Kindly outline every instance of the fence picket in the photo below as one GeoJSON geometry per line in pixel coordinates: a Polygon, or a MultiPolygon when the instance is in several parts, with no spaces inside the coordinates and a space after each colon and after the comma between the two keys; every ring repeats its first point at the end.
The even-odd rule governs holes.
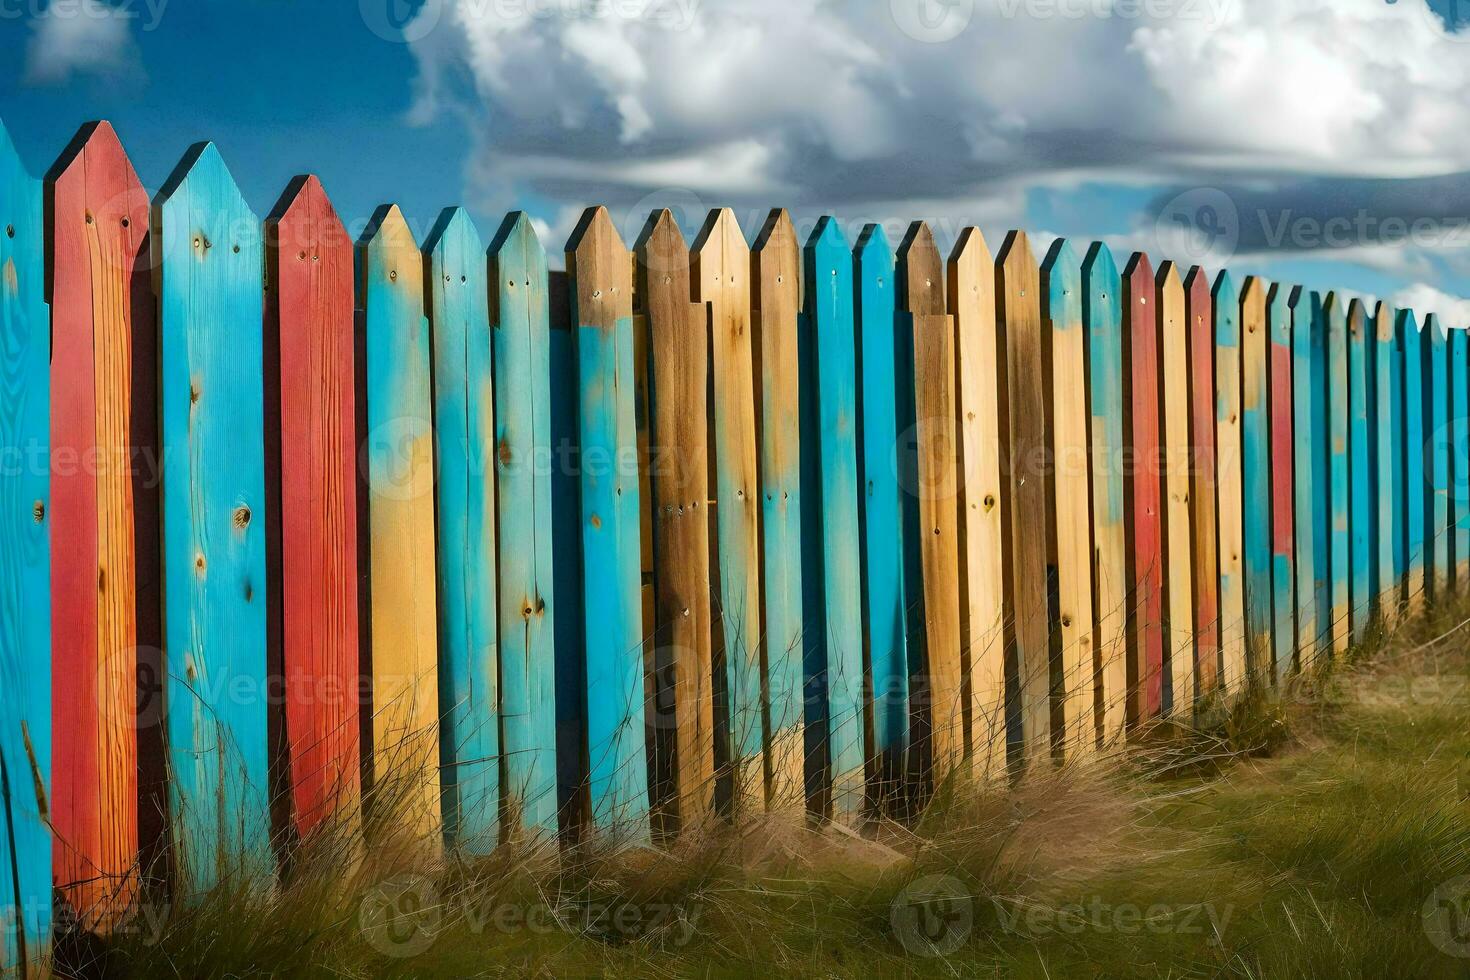
{"type": "Polygon", "coordinates": [[[1373,435],[1370,423],[1371,387],[1372,376],[1368,350],[1370,343],[1366,309],[1361,301],[1354,299],[1348,308],[1348,351],[1350,432],[1349,440],[1351,548],[1351,618],[1353,643],[1361,642],[1374,615],[1376,542],[1374,531],[1376,508],[1371,480],[1375,471],[1373,435]]]}
{"type": "Polygon", "coordinates": [[[156,451],[156,315],[148,268],[149,201],[111,125],[104,122],[85,125],[47,175],[48,260],[52,331],[50,441],[56,458],[93,459],[96,466],[52,469],[48,525],[51,536],[52,744],[51,820],[56,834],[54,872],[65,901],[87,927],[105,932],[115,925],[136,894],[139,851],[139,766],[154,768],[159,760],[139,753],[139,729],[156,738],[156,718],[138,716],[137,670],[159,667],[157,494],[142,464],[156,451]]]}
{"type": "Polygon", "coordinates": [[[292,821],[297,834],[305,835],[330,816],[351,826],[359,804],[360,732],[358,683],[360,667],[357,526],[356,418],[357,414],[352,243],[316,177],[295,179],[266,221],[268,398],[266,402],[272,566],[280,569],[270,595],[281,604],[271,615],[280,621],[279,661],[284,683],[284,738],[277,743],[289,772],[292,821]]]}
{"type": "Polygon", "coordinates": [[[1191,541],[1194,564],[1193,572],[1196,687],[1200,698],[1214,691],[1219,681],[1221,652],[1218,544],[1216,466],[1216,425],[1214,316],[1209,275],[1197,265],[1191,269],[1184,282],[1191,395],[1191,541]]]}
{"type": "Polygon", "coordinates": [[[1425,572],[1427,540],[1426,533],[1424,374],[1420,331],[1413,310],[1398,310],[1395,327],[1402,357],[1404,438],[1404,510],[1407,563],[1405,590],[1407,597],[1407,610],[1412,614],[1423,610],[1427,586],[1425,572]]]}
{"type": "Polygon", "coordinates": [[[1386,628],[1397,626],[1401,604],[1404,564],[1403,512],[1404,508],[1403,483],[1402,362],[1394,327],[1395,310],[1387,304],[1379,302],[1373,319],[1375,388],[1374,435],[1378,450],[1374,479],[1377,487],[1377,559],[1380,573],[1376,600],[1386,628]]]}
{"type": "Polygon", "coordinates": [[[1279,283],[1272,286],[1267,301],[1270,349],[1269,374],[1271,517],[1271,583],[1274,617],[1272,631],[1273,676],[1276,683],[1282,683],[1294,668],[1296,649],[1295,531],[1293,366],[1291,297],[1297,293],[1296,288],[1279,283]]]}
{"type": "Polygon", "coordinates": [[[1244,574],[1243,456],[1241,410],[1241,350],[1239,293],[1228,269],[1218,274],[1213,291],[1215,330],[1218,534],[1220,590],[1221,656],[1220,689],[1227,695],[1239,694],[1246,675],[1246,604],[1244,574]]]}
{"type": "Polygon", "coordinates": [[[1463,326],[1448,331],[1446,335],[1446,350],[1448,361],[1449,407],[1448,411],[1450,490],[1448,514],[1450,564],[1455,592],[1465,592],[1470,578],[1470,420],[1466,417],[1470,409],[1470,394],[1467,390],[1467,355],[1466,330],[1463,326]]]}
{"type": "Polygon", "coordinates": [[[1043,349],[1049,352],[1044,365],[1052,398],[1050,443],[1053,453],[1058,616],[1062,647],[1061,708],[1064,758],[1084,757],[1096,748],[1093,665],[1095,625],[1093,611],[1092,548],[1086,350],[1082,319],[1081,263],[1067,240],[1058,238],[1049,251],[1041,271],[1044,302],[1043,349]]]}
{"type": "Polygon", "coordinates": [[[1269,327],[1267,317],[1267,285],[1259,276],[1246,278],[1241,295],[1241,409],[1242,469],[1247,672],[1268,677],[1273,658],[1272,611],[1271,437],[1269,411],[1269,327]]]}
{"type": "Polygon", "coordinates": [[[1097,674],[1101,745],[1112,746],[1124,738],[1128,687],[1127,550],[1124,510],[1125,438],[1121,282],[1111,251],[1102,242],[1094,242],[1083,264],[1083,323],[1086,336],[1090,392],[1093,508],[1096,561],[1094,570],[1095,612],[1097,623],[1097,674]]]}
{"type": "MultiPolygon", "coordinates": [[[[49,467],[10,465],[0,477],[0,622],[0,690],[0,814],[8,831],[0,836],[0,906],[7,914],[0,936],[0,972],[41,975],[52,926],[52,839],[45,800],[52,783],[52,661],[50,563],[49,467]]],[[[4,126],[0,126],[0,271],[0,376],[5,379],[5,397],[0,400],[0,445],[8,455],[27,459],[39,447],[44,456],[50,449],[48,429],[50,318],[45,299],[45,233],[42,183],[29,175],[4,126]]]]}
{"type": "Polygon", "coordinates": [[[900,452],[910,457],[901,467],[910,510],[905,534],[918,553],[922,580],[905,586],[910,604],[909,640],[912,662],[923,669],[911,680],[919,715],[927,725],[926,736],[915,747],[929,753],[930,772],[936,785],[960,765],[964,750],[963,666],[960,642],[958,510],[956,504],[957,481],[955,332],[952,318],[946,312],[943,268],[930,229],[922,222],[913,223],[899,249],[899,307],[907,314],[911,363],[900,367],[907,375],[908,401],[900,407],[900,452]]]}
{"type": "Polygon", "coordinates": [[[1326,391],[1323,383],[1324,343],[1320,296],[1297,287],[1291,295],[1294,447],[1294,476],[1297,595],[1296,647],[1301,669],[1315,663],[1330,615],[1328,539],[1330,531],[1327,506],[1329,457],[1326,424],[1326,391]]]}
{"type": "Polygon", "coordinates": [[[803,257],[808,309],[801,347],[803,404],[802,449],[805,541],[804,570],[808,603],[805,611],[809,714],[813,706],[824,724],[813,731],[817,771],[825,774],[818,792],[831,798],[821,809],[837,820],[850,824],[860,818],[864,794],[864,671],[862,658],[856,414],[856,364],[852,251],[834,218],[821,218],[805,246],[803,257]]]}
{"type": "Polygon", "coordinates": [[[169,806],[179,894],[196,897],[224,880],[268,875],[271,863],[267,731],[267,593],[262,374],[262,256],[260,228],[213,143],[191,147],[154,202],[151,236],[159,297],[163,548],[169,806]]]}
{"type": "Polygon", "coordinates": [[[1132,255],[1122,276],[1125,356],[1129,427],[1124,435],[1131,465],[1124,485],[1131,504],[1128,509],[1131,601],[1130,724],[1136,727],[1160,715],[1163,703],[1165,574],[1163,564],[1164,533],[1163,486],[1160,461],[1162,388],[1159,369],[1159,325],[1153,265],[1145,252],[1132,255]]]}
{"type": "Polygon", "coordinates": [[[1328,293],[1324,307],[1326,320],[1327,356],[1328,431],[1330,450],[1329,478],[1330,482],[1331,533],[1329,554],[1331,564],[1332,648],[1335,655],[1345,654],[1350,643],[1351,622],[1350,479],[1349,452],[1349,363],[1346,313],[1343,299],[1335,293],[1328,293]]]}
{"type": "Polygon", "coordinates": [[[1425,319],[1420,341],[1423,369],[1425,447],[1429,457],[1426,463],[1426,550],[1429,567],[1426,572],[1431,596],[1437,602],[1446,598],[1449,581],[1449,488],[1450,484],[1448,422],[1447,338],[1438,316],[1430,313],[1425,319]]]}
{"type": "Polygon", "coordinates": [[[1164,261],[1156,273],[1157,315],[1160,321],[1160,375],[1163,391],[1163,460],[1165,530],[1163,561],[1166,578],[1165,648],[1170,715],[1191,715],[1196,695],[1195,683],[1194,560],[1192,552],[1193,501],[1190,487],[1192,459],[1189,329],[1185,293],[1176,262],[1164,261]]]}
{"type": "Polygon", "coordinates": [[[617,844],[642,843],[649,839],[649,785],[645,750],[642,561],[633,381],[635,372],[633,342],[631,261],[604,207],[586,210],[566,246],[569,297],[580,392],[578,435],[581,455],[581,494],[585,671],[584,712],[590,823],[594,833],[617,844]]]}

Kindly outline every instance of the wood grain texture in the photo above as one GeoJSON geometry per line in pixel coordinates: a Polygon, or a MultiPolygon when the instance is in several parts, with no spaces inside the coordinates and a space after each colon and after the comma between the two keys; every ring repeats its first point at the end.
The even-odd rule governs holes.
{"type": "Polygon", "coordinates": [[[1386,628],[1397,626],[1402,603],[1404,502],[1403,491],[1404,450],[1402,420],[1402,358],[1395,329],[1395,309],[1381,302],[1376,305],[1372,321],[1373,337],[1372,353],[1376,382],[1373,427],[1377,448],[1375,473],[1378,532],[1375,545],[1379,573],[1377,603],[1386,628]]]}
{"type": "Polygon", "coordinates": [[[1273,615],[1272,672],[1277,683],[1283,682],[1296,666],[1296,559],[1294,469],[1294,426],[1292,326],[1291,297],[1298,291],[1293,287],[1279,283],[1272,286],[1267,298],[1267,320],[1269,332],[1269,377],[1271,521],[1271,584],[1273,615]]]}
{"type": "Polygon", "coordinates": [[[1024,761],[1029,767],[1044,764],[1051,754],[1052,628],[1049,602],[1050,572],[1054,543],[1048,536],[1051,503],[1048,499],[1046,441],[1050,405],[1045,378],[1045,352],[1041,327],[1041,292],[1038,266],[1025,232],[1010,231],[996,259],[997,324],[1005,356],[1003,454],[1010,466],[1009,495],[1003,501],[1010,533],[1006,585],[1007,647],[1014,651],[1024,761]]]}
{"type": "Polygon", "coordinates": [[[1184,280],[1190,371],[1191,421],[1191,543],[1193,566],[1196,690],[1200,698],[1215,690],[1219,680],[1221,647],[1218,544],[1216,464],[1215,333],[1210,277],[1201,267],[1194,266],[1184,280]]]}
{"type": "Polygon", "coordinates": [[[339,826],[355,822],[360,796],[358,529],[355,420],[357,415],[353,244],[316,177],[294,180],[266,223],[268,401],[266,407],[270,440],[268,491],[274,500],[279,529],[272,542],[279,582],[272,590],[280,622],[279,668],[283,679],[284,748],[293,828],[304,837],[330,816],[339,826]]]}
{"type": "Polygon", "coordinates": [[[1268,284],[1256,275],[1246,278],[1241,295],[1241,343],[1242,399],[1241,406],[1242,470],[1247,672],[1268,678],[1273,657],[1271,565],[1272,561],[1271,522],[1271,438],[1269,408],[1270,341],[1267,314],[1268,284]]]}
{"type": "Polygon", "coordinates": [[[1463,325],[1447,332],[1447,344],[1449,396],[1448,422],[1449,426],[1450,494],[1448,520],[1450,529],[1449,548],[1454,591],[1462,593],[1470,589],[1470,393],[1467,389],[1467,356],[1466,329],[1463,325]]]}
{"type": "Polygon", "coordinates": [[[1295,637],[1299,669],[1316,664],[1330,610],[1330,595],[1328,591],[1328,537],[1327,478],[1329,454],[1325,404],[1323,326],[1321,302],[1319,295],[1297,287],[1290,296],[1292,367],[1294,514],[1297,619],[1295,637]]]}
{"type": "Polygon", "coordinates": [[[436,555],[439,635],[439,753],[442,814],[446,841],[467,855],[487,855],[499,843],[501,798],[500,678],[497,586],[496,582],[497,512],[495,479],[496,423],[485,248],[476,228],[462,207],[444,210],[422,246],[426,257],[425,307],[430,320],[435,461],[436,555]]]}
{"type": "Polygon", "coordinates": [[[759,812],[765,806],[764,753],[765,749],[761,617],[760,509],[754,363],[751,322],[751,264],[748,246],[733,213],[728,208],[712,211],[691,248],[691,282],[695,301],[709,306],[711,379],[710,450],[715,519],[711,531],[712,569],[716,600],[712,616],[716,670],[722,672],[728,703],[728,749],[732,804],[739,813],[759,812]]]}
{"type": "Polygon", "coordinates": [[[1096,749],[1095,698],[1093,669],[1095,628],[1093,610],[1090,446],[1087,432],[1090,418],[1085,335],[1083,330],[1081,265],[1075,251],[1065,239],[1055,241],[1041,268],[1041,288],[1044,299],[1044,340],[1050,349],[1046,365],[1052,401],[1049,440],[1053,455],[1053,486],[1058,612],[1062,650],[1060,703],[1064,759],[1085,758],[1096,749]]]}
{"type": "Polygon", "coordinates": [[[424,306],[422,257],[411,230],[396,205],[381,207],[359,241],[358,281],[365,326],[368,497],[370,662],[372,697],[372,749],[366,774],[373,818],[416,829],[426,838],[441,828],[437,603],[430,340],[424,306]]]}
{"type": "Polygon", "coordinates": [[[860,820],[864,795],[864,672],[862,655],[859,502],[856,386],[857,372],[852,251],[835,219],[822,217],[803,249],[807,317],[803,331],[801,383],[804,389],[802,440],[804,526],[805,530],[804,579],[807,583],[806,640],[809,706],[820,707],[822,726],[816,731],[817,759],[826,776],[817,787],[819,810],[848,825],[860,820]]]}
{"type": "Polygon", "coordinates": [[[585,617],[585,713],[591,829],[602,840],[617,845],[646,843],[650,838],[648,773],[645,746],[641,546],[635,410],[631,259],[604,207],[587,208],[566,246],[570,300],[580,384],[579,443],[581,450],[581,503],[585,617]]]}
{"type": "Polygon", "coordinates": [[[574,560],[553,547],[551,467],[541,461],[553,459],[547,255],[524,211],[506,216],[490,247],[490,306],[496,429],[494,454],[497,494],[500,708],[502,747],[501,787],[505,803],[507,837],[549,842],[557,832],[556,748],[556,565],[558,557],[574,560]]]}
{"type": "Polygon", "coordinates": [[[1446,333],[1437,315],[1429,314],[1425,319],[1420,339],[1424,407],[1423,420],[1425,431],[1425,472],[1427,477],[1425,513],[1426,525],[1426,576],[1431,596],[1436,603],[1446,598],[1449,581],[1449,493],[1450,481],[1449,458],[1447,345],[1446,333]]]}
{"type": "Polygon", "coordinates": [[[863,230],[855,250],[860,384],[857,391],[861,438],[859,479],[863,492],[862,510],[864,645],[871,689],[869,779],[875,801],[881,803],[898,787],[909,746],[909,694],[904,561],[912,543],[906,540],[902,516],[903,499],[898,466],[898,403],[900,350],[907,350],[907,324],[899,324],[896,306],[895,259],[881,225],[871,224],[863,230]]]}
{"type": "Polygon", "coordinates": [[[1352,641],[1357,644],[1363,640],[1375,610],[1374,559],[1376,543],[1373,531],[1375,518],[1373,449],[1369,407],[1372,401],[1370,389],[1369,336],[1370,329],[1366,309],[1360,300],[1353,300],[1348,313],[1349,425],[1349,481],[1351,586],[1350,590],[1352,641]]]}
{"type": "Polygon", "coordinates": [[[712,815],[714,802],[714,750],[709,523],[707,517],[709,452],[707,442],[709,345],[705,307],[691,302],[689,250],[671,212],[660,209],[650,217],[634,249],[638,259],[636,300],[649,328],[652,409],[649,439],[652,476],[652,527],[655,555],[657,706],[654,728],[664,742],[659,751],[671,757],[676,813],[683,826],[698,826],[712,815]]]}
{"type": "Polygon", "coordinates": [[[47,177],[52,348],[50,441],[54,460],[50,488],[53,714],[51,817],[55,834],[53,868],[65,901],[88,928],[108,932],[136,893],[139,849],[138,648],[158,648],[157,496],[146,465],[156,458],[156,318],[148,267],[148,199],[110,124],[85,125],[47,177]]]}
{"type": "Polygon", "coordinates": [[[49,952],[52,912],[52,845],[48,803],[52,768],[50,552],[48,454],[50,319],[45,301],[43,185],[28,174],[4,127],[0,124],[0,347],[0,449],[9,457],[36,461],[29,465],[7,467],[0,480],[0,614],[6,626],[0,633],[0,809],[8,832],[0,835],[0,907],[10,914],[0,935],[0,972],[41,975],[49,952]]]}
{"type": "Polygon", "coordinates": [[[1162,711],[1165,635],[1164,504],[1161,458],[1162,436],[1162,387],[1160,373],[1159,321],[1153,265],[1145,253],[1134,253],[1122,274],[1122,302],[1126,400],[1125,459],[1130,462],[1125,478],[1130,601],[1129,724],[1136,727],[1158,717],[1162,711]]]}
{"type": "Polygon", "coordinates": [[[271,871],[267,715],[267,603],[262,368],[262,257],[260,229],[213,144],[198,144],[188,152],[153,204],[152,238],[159,299],[165,655],[169,798],[176,895],[197,896],[222,882],[266,876],[271,871]]]}
{"type": "MultiPolygon", "coordinates": [[[[964,228],[948,261],[947,305],[955,324],[956,413],[959,436],[959,522],[961,565],[961,642],[968,666],[971,770],[976,779],[994,778],[1006,772],[1007,749],[1004,563],[1009,533],[1001,502],[1008,492],[1002,476],[1002,410],[1005,372],[1003,344],[997,327],[994,259],[979,228],[964,228]]],[[[1086,667],[1090,689],[1092,668],[1086,667]]]]}
{"type": "Polygon", "coordinates": [[[1095,540],[1094,607],[1098,626],[1094,671],[1101,744],[1107,747],[1121,742],[1125,733],[1128,682],[1127,653],[1127,542],[1124,515],[1124,407],[1121,284],[1115,262],[1106,244],[1093,243],[1083,264],[1083,324],[1086,332],[1091,412],[1093,531],[1095,540]]]}
{"type": "Polygon", "coordinates": [[[911,509],[908,527],[917,544],[922,582],[908,584],[911,613],[909,636],[915,711],[922,749],[927,740],[929,773],[937,784],[961,764],[964,749],[963,666],[960,643],[958,510],[956,504],[958,454],[955,429],[956,381],[953,320],[945,312],[943,268],[931,232],[923,222],[912,223],[898,252],[899,307],[908,314],[912,340],[912,406],[905,405],[906,419],[900,423],[900,452],[912,455],[911,463],[903,465],[911,509]]]}
{"type": "Polygon", "coordinates": [[[1325,301],[1327,369],[1326,382],[1328,397],[1328,432],[1330,451],[1329,470],[1331,534],[1329,548],[1330,562],[1332,645],[1334,655],[1344,655],[1350,643],[1351,623],[1351,592],[1349,426],[1349,383],[1347,322],[1344,300],[1338,295],[1330,292],[1325,301]]]}
{"type": "Polygon", "coordinates": [[[760,545],[762,561],[761,646],[766,685],[768,728],[767,800],[774,809],[797,810],[805,803],[805,643],[800,404],[802,381],[800,372],[798,316],[802,306],[800,249],[786,210],[771,211],[751,252],[752,306],[752,339],[758,395],[756,418],[759,443],[760,545]]]}
{"type": "Polygon", "coordinates": [[[1193,405],[1190,392],[1189,325],[1185,293],[1176,262],[1162,262],[1156,274],[1157,309],[1160,322],[1160,369],[1163,392],[1163,477],[1165,530],[1163,559],[1166,578],[1165,631],[1169,714],[1191,718],[1196,694],[1194,598],[1192,539],[1194,526],[1191,475],[1193,457],[1191,431],[1193,405]]]}
{"type": "Polygon", "coordinates": [[[1242,371],[1239,292],[1228,269],[1218,274],[1213,291],[1215,330],[1215,357],[1218,553],[1220,584],[1221,666],[1219,689],[1227,695],[1235,695],[1242,689],[1246,668],[1246,606],[1244,556],[1245,540],[1243,504],[1244,483],[1241,411],[1242,371]]]}
{"type": "Polygon", "coordinates": [[[1423,386],[1424,367],[1421,350],[1421,334],[1414,312],[1408,309],[1397,311],[1396,330],[1401,351],[1403,384],[1402,397],[1404,452],[1404,502],[1407,610],[1412,614],[1423,609],[1426,590],[1426,491],[1425,420],[1423,386]]]}

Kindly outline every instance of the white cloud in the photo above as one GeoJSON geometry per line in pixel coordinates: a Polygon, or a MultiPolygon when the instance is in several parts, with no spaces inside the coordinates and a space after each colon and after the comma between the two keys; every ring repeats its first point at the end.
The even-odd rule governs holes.
{"type": "Polygon", "coordinates": [[[1454,296],[1425,283],[1416,283],[1396,293],[1390,302],[1398,308],[1414,310],[1421,325],[1425,316],[1431,313],[1437,314],[1445,328],[1461,328],[1470,327],[1470,299],[1454,296]]]}
{"type": "Polygon", "coordinates": [[[26,76],[28,81],[41,84],[64,83],[74,74],[90,74],[113,77],[139,71],[137,53],[131,30],[133,15],[125,10],[97,0],[54,0],[30,23],[33,31],[27,51],[26,76]]]}

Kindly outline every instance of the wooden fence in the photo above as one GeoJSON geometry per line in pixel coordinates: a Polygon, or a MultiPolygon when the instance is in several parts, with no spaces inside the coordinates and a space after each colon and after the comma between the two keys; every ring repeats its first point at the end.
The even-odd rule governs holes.
{"type": "Polygon", "coordinates": [[[731,210],[714,211],[689,246],[669,211],[655,211],[630,252],[604,208],[588,209],[566,246],[566,273],[553,271],[526,215],[509,214],[487,247],[464,210],[447,210],[420,244],[396,206],[382,209],[354,244],[315,178],[298,178],[263,223],[250,210],[213,145],[196,145],[150,203],[110,126],[86,126],[42,182],[29,176],[0,129],[0,772],[8,833],[0,833],[5,966],[37,961],[49,941],[52,882],[89,927],[108,929],[155,870],[184,896],[272,870],[281,842],[388,814],[432,845],[480,855],[509,840],[642,844],[703,821],[781,811],[852,823],[872,808],[914,803],[944,779],[983,781],[1097,753],[1151,724],[1216,709],[1251,685],[1274,686],[1470,581],[1470,447],[1466,335],[1404,310],[1196,268],[1057,241],[1040,260],[1024,232],[1010,232],[993,255],[979,229],[965,228],[946,263],[922,222],[892,251],[883,228],[846,229],[824,217],[804,243],[779,209],[749,245],[731,210]]]}

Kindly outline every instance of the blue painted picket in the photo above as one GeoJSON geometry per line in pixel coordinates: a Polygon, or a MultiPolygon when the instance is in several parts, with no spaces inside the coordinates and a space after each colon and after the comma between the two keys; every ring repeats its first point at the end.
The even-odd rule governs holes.
{"type": "Polygon", "coordinates": [[[1313,381],[1314,295],[1297,286],[1291,291],[1286,314],[1292,320],[1290,337],[1293,374],[1293,477],[1297,619],[1294,633],[1300,666],[1307,668],[1315,657],[1319,632],[1318,557],[1323,538],[1318,521],[1318,460],[1322,443],[1316,426],[1322,394],[1313,381]]]}
{"type": "Polygon", "coordinates": [[[52,915],[51,834],[45,818],[45,799],[51,788],[51,624],[49,524],[49,425],[50,315],[45,301],[42,184],[27,173],[3,124],[0,124],[0,339],[0,453],[13,462],[0,473],[0,649],[0,814],[5,832],[0,834],[0,974],[25,970],[38,974],[48,951],[52,915]]]}
{"type": "Polygon", "coordinates": [[[1330,413],[1330,398],[1327,386],[1329,371],[1328,344],[1328,321],[1323,297],[1314,290],[1305,306],[1309,337],[1311,421],[1311,506],[1313,534],[1314,598],[1314,629],[1311,635],[1312,646],[1319,656],[1331,653],[1334,633],[1331,548],[1333,535],[1332,500],[1332,459],[1330,413]]]}
{"type": "Polygon", "coordinates": [[[262,366],[262,240],[259,221],[247,206],[216,148],[207,142],[191,148],[155,200],[152,240],[158,274],[162,472],[161,503],[164,571],[165,691],[169,807],[180,895],[194,896],[227,881],[271,872],[267,733],[266,562],[262,366]]]}
{"type": "Polygon", "coordinates": [[[1425,428],[1423,382],[1424,369],[1421,348],[1421,334],[1413,310],[1400,310],[1396,318],[1396,328],[1401,352],[1403,387],[1402,394],[1404,454],[1404,501],[1406,564],[1406,590],[1410,611],[1421,608],[1425,597],[1425,561],[1426,557],[1425,428]]]}
{"type": "Polygon", "coordinates": [[[650,838],[648,779],[645,740],[639,481],[637,472],[631,272],[630,256],[604,207],[587,209],[567,244],[568,291],[579,374],[582,546],[584,569],[586,754],[591,827],[595,833],[613,844],[645,844],[650,838]]]}
{"type": "Polygon", "coordinates": [[[490,247],[491,328],[495,382],[495,472],[498,506],[500,711],[508,832],[550,836],[557,831],[555,672],[556,603],[552,511],[552,468],[541,461],[552,459],[548,279],[546,254],[525,212],[508,214],[490,247]]]}
{"type": "Polygon", "coordinates": [[[882,226],[872,223],[863,229],[855,250],[859,371],[858,410],[861,422],[860,484],[863,488],[862,527],[862,572],[864,633],[873,697],[871,709],[873,776],[887,784],[896,779],[908,748],[908,660],[903,556],[906,552],[900,506],[902,499],[895,456],[897,441],[896,352],[907,332],[899,329],[896,316],[895,260],[882,226]]]}
{"type": "Polygon", "coordinates": [[[825,719],[825,758],[819,759],[829,778],[832,817],[850,822],[859,815],[863,801],[864,750],[863,729],[864,686],[857,465],[856,349],[852,252],[834,218],[822,217],[804,248],[808,311],[803,331],[801,384],[804,392],[802,440],[804,524],[821,532],[805,535],[804,577],[819,587],[807,591],[814,601],[805,611],[807,653],[820,669],[807,691],[814,701],[821,693],[825,719]]]}
{"type": "Polygon", "coordinates": [[[1424,471],[1427,478],[1425,507],[1426,535],[1427,586],[1434,601],[1444,600],[1449,582],[1449,489],[1450,485],[1448,412],[1447,339],[1437,315],[1429,314],[1425,319],[1421,341],[1421,351],[1425,437],[1425,451],[1428,456],[1424,471]]]}
{"type": "Polygon", "coordinates": [[[1219,272],[1212,294],[1215,312],[1218,501],[1222,690],[1228,694],[1238,694],[1245,680],[1249,640],[1247,616],[1245,512],[1244,507],[1244,452],[1241,411],[1242,363],[1239,291],[1229,270],[1219,272]]]}
{"type": "Polygon", "coordinates": [[[1373,565],[1376,541],[1373,535],[1373,521],[1376,509],[1373,497],[1373,472],[1372,433],[1369,422],[1369,327],[1364,306],[1360,300],[1354,299],[1350,305],[1348,315],[1349,425],[1349,471],[1351,618],[1353,643],[1362,642],[1372,616],[1376,592],[1373,581],[1373,565]]]}
{"type": "Polygon", "coordinates": [[[431,325],[436,476],[439,643],[440,768],[445,839],[468,854],[486,854],[498,844],[500,799],[499,667],[495,565],[488,557],[496,553],[496,505],[493,461],[496,439],[484,246],[472,221],[462,207],[444,210],[422,247],[428,256],[426,305],[431,325]]]}
{"type": "Polygon", "coordinates": [[[1241,422],[1245,593],[1248,661],[1250,671],[1262,672],[1273,655],[1272,625],[1273,619],[1271,516],[1271,450],[1269,404],[1269,367],[1270,339],[1267,312],[1268,286],[1259,276],[1247,277],[1241,293],[1241,422]]]}
{"type": "Polygon", "coordinates": [[[1450,538],[1450,562],[1456,591],[1465,591],[1470,575],[1470,416],[1470,399],[1467,395],[1466,329],[1456,328],[1447,333],[1448,375],[1450,392],[1449,427],[1450,494],[1448,519],[1452,532],[1450,538]]]}
{"type": "Polygon", "coordinates": [[[1404,566],[1401,559],[1403,519],[1403,452],[1401,376],[1402,365],[1394,328],[1394,311],[1384,303],[1379,303],[1372,321],[1373,337],[1373,361],[1375,378],[1374,437],[1377,448],[1374,481],[1377,493],[1377,559],[1379,571],[1377,600],[1381,614],[1389,624],[1396,622],[1399,609],[1404,566]]]}
{"type": "Polygon", "coordinates": [[[1327,349],[1328,430],[1331,456],[1329,472],[1331,528],[1330,546],[1333,650],[1337,654],[1345,653],[1350,643],[1352,598],[1351,587],[1349,425],[1349,362],[1346,312],[1342,298],[1334,292],[1326,297],[1327,349]]]}

